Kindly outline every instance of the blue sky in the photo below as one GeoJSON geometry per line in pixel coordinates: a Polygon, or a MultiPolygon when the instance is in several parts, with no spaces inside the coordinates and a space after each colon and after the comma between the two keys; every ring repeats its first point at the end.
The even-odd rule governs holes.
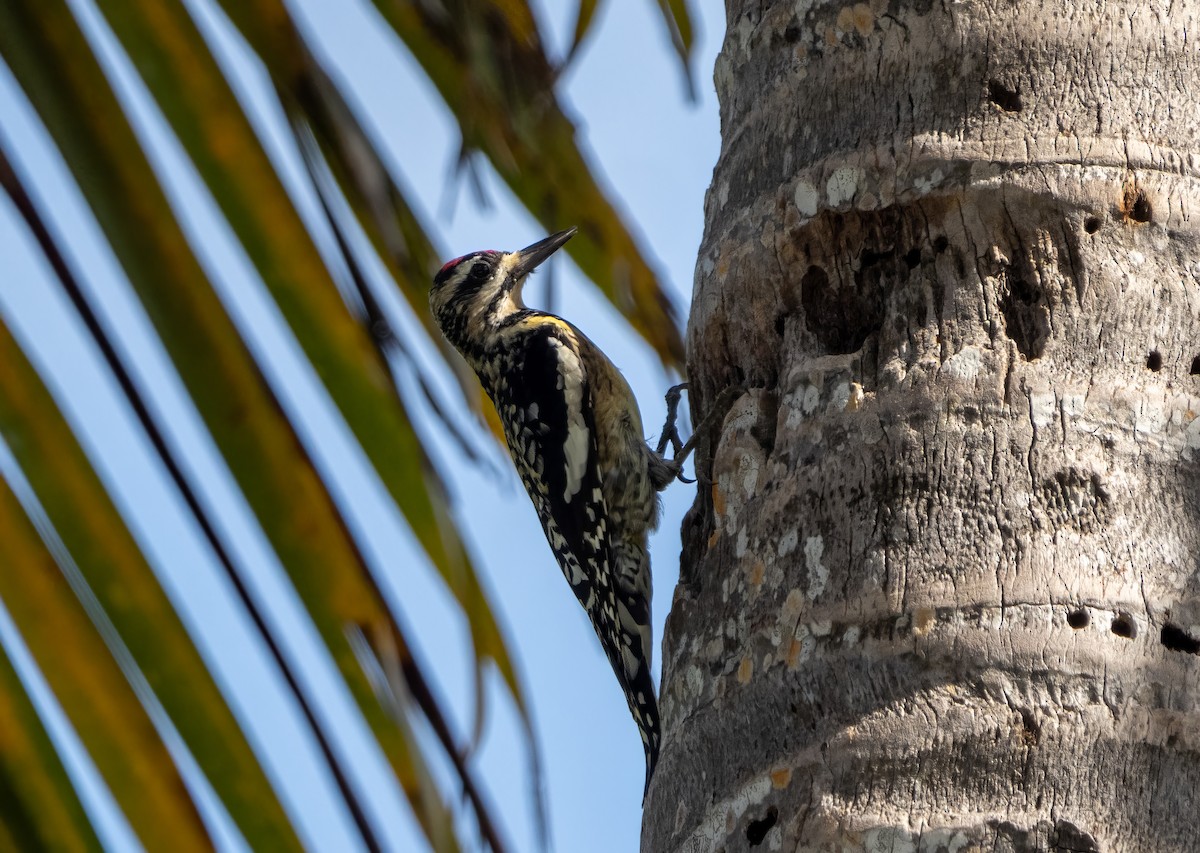
{"type": "MultiPolygon", "coordinates": [[[[324,850],[353,849],[312,745],[212,560],[7,202],[0,203],[0,313],[34,357],[216,672],[309,846],[324,850]]],[[[457,513],[519,662],[543,752],[552,840],[559,852],[637,849],[643,758],[639,740],[611,670],[554,562],[519,482],[486,438],[475,435],[497,463],[483,468],[460,463],[431,420],[424,424],[456,500],[457,513]]],[[[660,268],[681,309],[686,310],[702,227],[702,201],[719,148],[717,109],[710,74],[723,31],[724,10],[716,0],[698,2],[697,104],[690,104],[652,0],[602,3],[596,30],[561,85],[599,175],[660,268]]],[[[472,697],[463,622],[366,466],[194,175],[116,54],[108,64],[120,83],[186,230],[289,412],[302,423],[305,439],[375,565],[386,566],[384,585],[419,639],[422,655],[458,716],[458,731],[468,732],[472,697]]],[[[160,347],[51,145],[9,75],[0,65],[0,123],[11,155],[73,249],[72,261],[123,347],[241,561],[254,567],[253,587],[292,646],[322,713],[338,732],[338,747],[354,764],[380,833],[394,849],[413,849],[413,824],[384,765],[356,720],[290,589],[163,357],[160,347]]],[[[447,257],[480,248],[517,249],[544,234],[485,168],[490,208],[481,211],[467,185],[450,179],[458,144],[456,127],[415,65],[378,26],[363,2],[307,0],[293,3],[315,44],[350,87],[365,119],[439,235],[447,257]]],[[[639,398],[648,434],[658,431],[669,377],[566,260],[556,266],[555,309],[578,325],[620,365],[639,398]]],[[[487,734],[476,763],[516,850],[532,847],[527,774],[519,726],[501,689],[491,683],[487,734]]],[[[311,222],[319,221],[260,70],[201,0],[189,1],[216,42],[262,137],[311,222]]],[[[653,539],[656,653],[678,570],[679,525],[695,488],[676,483],[665,495],[662,526],[653,539]]],[[[83,758],[69,763],[108,844],[120,850],[135,847],[119,820],[112,819],[83,758]]],[[[559,55],[573,28],[575,3],[540,3],[545,36],[559,55]]],[[[1,609],[0,636],[28,679],[36,679],[1,609]]],[[[219,808],[205,811],[226,846],[237,849],[237,839],[224,833],[219,808]]],[[[531,304],[546,298],[543,275],[525,289],[531,304]]],[[[43,701],[56,736],[69,747],[70,737],[43,701]]],[[[71,0],[86,20],[96,21],[88,0],[71,0]]],[[[388,307],[402,327],[410,322],[395,299],[388,307]]],[[[103,26],[90,27],[98,46],[108,52],[103,26]]]]}

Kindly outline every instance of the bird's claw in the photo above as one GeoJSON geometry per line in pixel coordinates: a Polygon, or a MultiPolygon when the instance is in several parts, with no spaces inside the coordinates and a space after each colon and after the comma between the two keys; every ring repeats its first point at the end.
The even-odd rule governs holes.
{"type": "Polygon", "coordinates": [[[684,444],[679,436],[677,425],[678,408],[681,398],[682,391],[687,388],[687,383],[681,383],[670,388],[665,396],[667,411],[666,419],[656,450],[659,455],[663,455],[668,443],[672,446],[672,457],[677,457],[684,444]]]}
{"type": "Polygon", "coordinates": [[[672,458],[669,464],[675,469],[673,478],[688,485],[696,482],[696,480],[687,478],[683,473],[683,466],[691,448],[680,439],[677,425],[678,409],[683,391],[688,387],[688,383],[680,383],[670,388],[665,396],[667,411],[666,420],[656,448],[656,453],[663,458],[668,443],[671,447],[672,458]]]}
{"type": "Polygon", "coordinates": [[[696,483],[697,479],[689,479],[682,474],[684,464],[698,442],[711,426],[715,418],[723,415],[736,397],[744,391],[738,386],[729,386],[722,390],[708,412],[696,426],[687,442],[682,442],[679,436],[676,423],[682,390],[689,388],[687,383],[681,383],[670,388],[666,394],[667,416],[657,447],[657,454],[662,458],[667,445],[672,446],[672,459],[667,463],[674,472],[674,478],[688,484],[696,483]]]}

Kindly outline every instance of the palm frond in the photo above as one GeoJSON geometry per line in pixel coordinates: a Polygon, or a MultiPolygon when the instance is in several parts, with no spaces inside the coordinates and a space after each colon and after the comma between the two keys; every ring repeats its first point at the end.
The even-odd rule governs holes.
{"type": "MultiPolygon", "coordinates": [[[[441,253],[402,180],[362,121],[352,96],[316,56],[282,0],[217,0],[220,8],[268,73],[308,183],[298,191],[316,199],[324,220],[307,222],[200,27],[180,0],[97,0],[95,7],[282,317],[332,406],[464,616],[474,657],[475,738],[482,730],[485,671],[494,664],[521,716],[535,777],[538,765],[529,707],[508,646],[460,532],[440,473],[413,420],[414,389],[440,417],[440,402],[413,355],[414,347],[441,353],[468,405],[495,423],[476,382],[437,334],[426,307],[427,288],[441,253]],[[397,327],[382,307],[379,288],[394,286],[409,314],[397,327]],[[395,369],[397,359],[416,375],[408,384],[395,369]],[[373,281],[364,270],[382,267],[389,281],[373,281]],[[330,235],[339,258],[318,248],[330,235]]],[[[252,353],[254,332],[236,324],[167,195],[171,179],[153,167],[148,139],[131,121],[130,92],[118,85],[66,0],[0,0],[0,56],[52,138],[211,439],[292,586],[433,850],[461,849],[457,809],[434,780],[439,765],[454,774],[484,845],[504,849],[503,830],[476,778],[464,743],[401,615],[383,593],[380,577],[420,569],[372,560],[281,401],[285,395],[252,353]]],[[[295,849],[300,843],[258,759],[156,575],[20,343],[0,320],[0,435],[12,459],[0,483],[0,542],[9,571],[0,572],[0,599],[138,839],[149,848],[206,849],[213,842],[168,743],[176,733],[247,842],[254,848],[295,849]]],[[[579,265],[670,367],[682,365],[683,349],[675,314],[646,255],[596,181],[554,87],[559,68],[547,55],[532,8],[523,0],[461,0],[413,3],[374,0],[381,19],[426,71],[462,128],[464,152],[481,152],[529,210],[549,227],[578,223],[582,232],[570,247],[579,265]]],[[[70,237],[47,228],[35,186],[10,166],[0,137],[0,179],[220,566],[305,718],[362,840],[372,850],[382,845],[328,729],[247,581],[257,568],[240,563],[192,487],[189,468],[143,393],[137,368],[123,360],[119,331],[105,326],[91,305],[91,287],[70,237]]],[[[96,849],[97,839],[16,674],[0,652],[0,789],[0,840],[49,839],[67,849],[96,849]]],[[[686,70],[692,31],[685,2],[661,4],[686,70]]],[[[585,38],[598,4],[582,0],[574,42],[585,38]]],[[[469,457],[472,439],[453,430],[469,457]]]]}

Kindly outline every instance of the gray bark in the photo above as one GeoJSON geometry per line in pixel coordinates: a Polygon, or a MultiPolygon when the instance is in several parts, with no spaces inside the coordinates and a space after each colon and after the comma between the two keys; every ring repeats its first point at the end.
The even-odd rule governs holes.
{"type": "Polygon", "coordinates": [[[1200,111],[1200,5],[1194,0],[1035,3],[1030,0],[880,0],[855,4],[729,0],[728,33],[716,70],[724,145],[709,193],[689,330],[690,374],[699,411],[729,384],[746,389],[716,429],[702,471],[710,476],[685,524],[683,570],[664,639],[664,748],[645,811],[642,851],[1200,851],[1200,111]]]}

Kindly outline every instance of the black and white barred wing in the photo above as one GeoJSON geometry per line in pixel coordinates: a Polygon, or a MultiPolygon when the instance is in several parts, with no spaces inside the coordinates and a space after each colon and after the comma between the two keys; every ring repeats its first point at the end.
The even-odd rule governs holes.
{"type": "MultiPolygon", "coordinates": [[[[505,381],[493,396],[505,426],[511,453],[537,511],[548,541],[568,582],[588,614],[639,727],[647,757],[647,787],[657,758],[659,743],[659,721],[649,663],[649,625],[648,590],[632,581],[617,589],[618,561],[630,562],[631,556],[614,550],[614,536],[603,491],[592,395],[587,369],[570,326],[543,319],[537,325],[520,331],[523,340],[507,348],[518,362],[504,371],[505,381]]],[[[626,574],[649,577],[643,551],[632,556],[638,563],[626,574]]]]}
{"type": "Polygon", "coordinates": [[[505,387],[496,389],[495,402],[505,425],[509,446],[522,480],[534,504],[551,548],[572,590],[588,612],[599,633],[602,621],[610,625],[616,620],[607,511],[601,485],[594,420],[587,374],[570,331],[547,323],[519,333],[526,339],[511,349],[521,361],[505,374],[505,387]]]}

